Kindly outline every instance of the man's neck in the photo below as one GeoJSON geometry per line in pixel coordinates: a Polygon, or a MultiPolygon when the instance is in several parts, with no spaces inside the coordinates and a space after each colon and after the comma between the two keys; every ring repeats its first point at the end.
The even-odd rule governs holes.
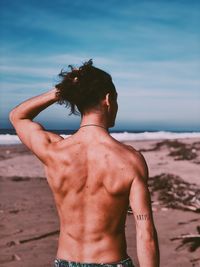
{"type": "Polygon", "coordinates": [[[80,127],[83,127],[84,125],[85,129],[88,125],[88,127],[91,126],[91,128],[96,127],[100,127],[105,129],[108,130],[108,124],[104,116],[103,116],[99,114],[91,113],[93,114],[89,114],[82,116],[82,121],[81,119],[80,127]]]}

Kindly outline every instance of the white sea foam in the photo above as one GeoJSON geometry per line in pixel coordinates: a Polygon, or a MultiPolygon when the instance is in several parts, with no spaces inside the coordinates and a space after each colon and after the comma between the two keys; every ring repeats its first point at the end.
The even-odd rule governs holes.
{"type": "Polygon", "coordinates": [[[17,135],[5,134],[0,134],[0,145],[13,144],[17,144],[21,143],[21,142],[17,135]]]}
{"type": "Polygon", "coordinates": [[[166,139],[170,139],[189,138],[200,138],[200,132],[185,132],[179,133],[173,132],[159,131],[157,132],[151,132],[133,133],[124,132],[122,133],[113,133],[112,136],[116,139],[120,141],[143,140],[151,140],[166,139]]]}
{"type": "MultiPolygon", "coordinates": [[[[179,133],[173,132],[159,131],[157,132],[152,132],[132,133],[127,132],[119,133],[111,133],[112,136],[116,139],[120,141],[143,140],[151,140],[166,139],[170,139],[189,138],[200,138],[200,132],[189,132],[179,133]]],[[[13,144],[20,144],[21,142],[17,135],[4,134],[0,134],[0,145],[13,144]]],[[[66,138],[70,136],[71,135],[60,135],[65,138],[66,138]]]]}

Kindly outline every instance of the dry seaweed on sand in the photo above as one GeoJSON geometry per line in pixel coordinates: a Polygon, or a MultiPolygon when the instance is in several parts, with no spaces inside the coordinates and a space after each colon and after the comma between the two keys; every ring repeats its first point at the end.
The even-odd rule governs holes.
{"type": "Polygon", "coordinates": [[[59,234],[60,230],[56,230],[52,231],[36,236],[24,239],[18,240],[13,240],[8,242],[7,245],[9,247],[11,246],[20,244],[29,242],[42,239],[50,236],[59,234]]]}
{"type": "Polygon", "coordinates": [[[170,153],[167,155],[174,157],[175,160],[192,160],[197,158],[198,156],[197,150],[198,151],[200,151],[200,142],[195,142],[192,144],[186,144],[177,140],[165,140],[155,144],[154,147],[153,147],[149,149],[140,149],[140,152],[144,152],[155,151],[159,150],[164,146],[168,147],[170,149],[170,153]]]}
{"type": "MultiPolygon", "coordinates": [[[[199,213],[200,211],[200,187],[193,183],[189,183],[185,181],[178,176],[171,174],[166,174],[165,173],[152,177],[148,178],[148,185],[151,196],[153,200],[153,204],[157,203],[167,208],[171,208],[175,209],[191,211],[199,213]],[[153,196],[156,194],[156,197],[153,196]]],[[[132,214],[131,206],[129,207],[127,213],[132,214]]]]}
{"type": "Polygon", "coordinates": [[[144,152],[155,151],[159,150],[164,146],[169,147],[167,148],[172,148],[177,149],[181,147],[179,146],[185,145],[185,144],[177,140],[163,140],[165,141],[157,142],[152,148],[148,149],[140,149],[140,152],[144,152]]]}
{"type": "Polygon", "coordinates": [[[173,156],[175,160],[191,160],[197,158],[197,156],[198,156],[196,152],[197,150],[191,145],[186,144],[178,142],[180,143],[179,146],[174,148],[173,145],[170,152],[168,155],[171,156],[173,156]]]}
{"type": "Polygon", "coordinates": [[[183,210],[188,210],[196,212],[200,212],[200,187],[193,183],[191,184],[183,180],[178,176],[163,173],[163,174],[152,177],[150,177],[148,182],[149,184],[149,188],[152,195],[153,196],[155,191],[156,192],[158,193],[158,199],[165,207],[183,210]]]}
{"type": "Polygon", "coordinates": [[[200,226],[197,226],[197,234],[186,234],[176,237],[169,239],[172,241],[177,240],[181,240],[181,245],[180,245],[175,249],[177,250],[181,248],[186,245],[189,247],[189,251],[192,252],[198,249],[199,247],[200,249],[200,226]]]}

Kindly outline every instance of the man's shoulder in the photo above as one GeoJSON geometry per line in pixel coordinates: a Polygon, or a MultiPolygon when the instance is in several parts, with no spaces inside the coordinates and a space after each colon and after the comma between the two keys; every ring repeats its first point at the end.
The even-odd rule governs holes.
{"type": "Polygon", "coordinates": [[[131,153],[128,153],[131,155],[129,156],[136,157],[137,157],[138,153],[139,154],[141,153],[132,146],[128,144],[122,143],[121,144],[126,151],[131,153]]]}
{"type": "Polygon", "coordinates": [[[124,152],[125,152],[129,159],[130,158],[132,161],[135,158],[136,159],[141,157],[142,156],[141,153],[132,146],[128,144],[126,144],[117,140],[114,140],[117,142],[115,142],[121,153],[119,155],[125,156],[124,155],[123,151],[124,152]]]}
{"type": "Polygon", "coordinates": [[[138,175],[140,175],[147,178],[148,176],[148,166],[144,156],[143,155],[140,151],[136,150],[133,146],[126,144],[125,143],[126,149],[130,151],[130,156],[131,164],[133,164],[134,168],[138,175]]]}

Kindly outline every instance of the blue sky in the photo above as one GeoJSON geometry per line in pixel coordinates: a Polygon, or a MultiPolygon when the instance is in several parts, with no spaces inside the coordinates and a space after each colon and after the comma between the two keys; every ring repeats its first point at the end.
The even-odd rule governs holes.
{"type": "MultiPolygon", "coordinates": [[[[86,60],[92,58],[95,66],[102,68],[111,74],[118,92],[119,109],[116,124],[113,130],[123,128],[129,129],[172,130],[200,130],[200,1],[179,0],[157,1],[131,0],[119,1],[115,0],[100,1],[88,0],[84,1],[78,0],[74,1],[62,0],[53,1],[39,0],[1,0],[0,23],[1,42],[0,51],[1,62],[0,89],[0,128],[10,127],[8,120],[8,113],[12,108],[28,98],[45,92],[54,86],[57,81],[57,75],[63,67],[67,67],[70,64],[79,65],[86,60]]],[[[68,116],[69,111],[62,106],[54,104],[38,116],[35,120],[42,123],[46,128],[69,129],[76,129],[79,125],[80,117],[68,116]]]]}

